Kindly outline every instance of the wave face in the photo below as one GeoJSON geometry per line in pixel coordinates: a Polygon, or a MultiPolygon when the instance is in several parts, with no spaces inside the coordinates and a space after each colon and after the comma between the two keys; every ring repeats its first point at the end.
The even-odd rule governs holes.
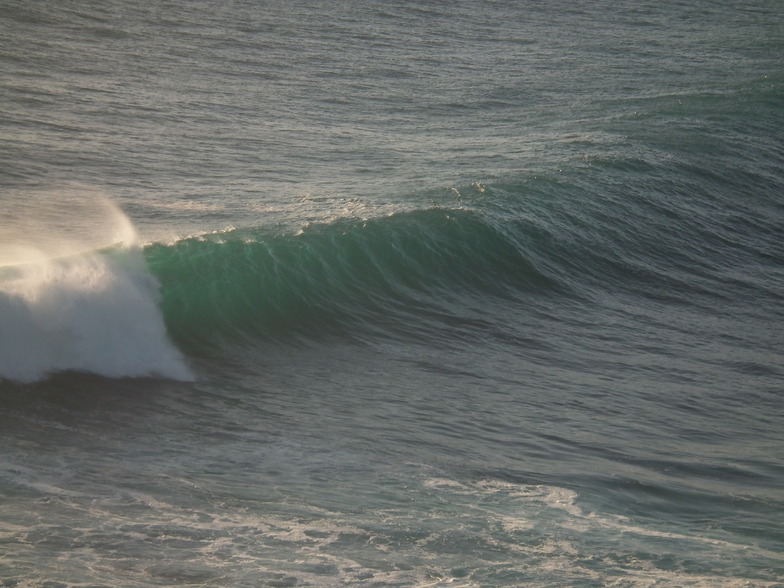
{"type": "Polygon", "coordinates": [[[345,219],[330,223],[311,225],[296,234],[281,234],[260,229],[243,230],[182,240],[172,245],[150,245],[145,251],[151,270],[161,279],[164,293],[163,306],[172,335],[182,343],[219,337],[319,338],[326,336],[368,337],[377,336],[432,337],[434,328],[451,314],[449,306],[488,298],[511,299],[562,292],[565,288],[503,232],[477,212],[460,209],[431,208],[367,220],[345,219]]]}

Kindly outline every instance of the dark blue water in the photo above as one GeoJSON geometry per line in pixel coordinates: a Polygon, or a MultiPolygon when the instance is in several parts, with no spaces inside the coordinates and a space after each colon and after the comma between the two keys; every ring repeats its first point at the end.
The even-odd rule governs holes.
{"type": "Polygon", "coordinates": [[[776,586],[784,583],[784,415],[781,408],[784,301],[784,76],[784,9],[778,2],[434,3],[115,2],[3,3],[1,20],[0,227],[0,579],[9,586],[776,586]]]}

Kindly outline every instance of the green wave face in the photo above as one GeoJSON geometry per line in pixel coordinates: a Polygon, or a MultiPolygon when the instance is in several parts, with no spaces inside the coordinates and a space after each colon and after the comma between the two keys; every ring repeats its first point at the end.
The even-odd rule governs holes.
{"type": "Polygon", "coordinates": [[[392,329],[402,321],[415,322],[440,311],[454,298],[513,298],[526,294],[540,294],[559,289],[558,283],[544,272],[513,241],[485,220],[480,213],[464,210],[428,209],[369,220],[342,220],[329,224],[311,225],[298,234],[280,235],[257,229],[186,239],[171,245],[152,244],[144,251],[151,270],[162,284],[162,304],[171,334],[182,344],[219,337],[249,336],[260,337],[315,337],[392,329]]]}

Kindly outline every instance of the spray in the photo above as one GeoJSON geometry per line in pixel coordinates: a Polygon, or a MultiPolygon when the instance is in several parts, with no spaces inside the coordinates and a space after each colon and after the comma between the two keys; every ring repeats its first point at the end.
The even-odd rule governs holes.
{"type": "Polygon", "coordinates": [[[169,340],[159,305],[159,284],[147,270],[132,222],[105,195],[93,189],[70,188],[59,192],[37,192],[15,197],[3,214],[7,222],[1,231],[0,250],[0,378],[26,382],[38,380],[58,371],[86,371],[110,377],[158,376],[182,380],[192,379],[192,375],[180,353],[169,340]]]}

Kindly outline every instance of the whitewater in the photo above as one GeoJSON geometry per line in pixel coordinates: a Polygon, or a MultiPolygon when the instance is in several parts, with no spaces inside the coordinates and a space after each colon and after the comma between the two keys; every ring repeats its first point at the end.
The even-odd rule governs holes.
{"type": "Polygon", "coordinates": [[[0,251],[0,315],[4,329],[0,338],[0,372],[5,379],[31,383],[59,370],[87,371],[113,377],[156,375],[180,379],[191,377],[182,357],[169,341],[159,306],[159,285],[147,270],[130,221],[106,196],[88,188],[64,187],[55,191],[13,194],[15,219],[2,230],[3,247],[0,251]]]}
{"type": "Polygon", "coordinates": [[[0,551],[0,585],[21,587],[282,586],[610,586],[775,587],[784,584],[784,362],[784,76],[784,10],[780,2],[433,2],[335,3],[66,1],[42,4],[0,1],[0,551]]]}

